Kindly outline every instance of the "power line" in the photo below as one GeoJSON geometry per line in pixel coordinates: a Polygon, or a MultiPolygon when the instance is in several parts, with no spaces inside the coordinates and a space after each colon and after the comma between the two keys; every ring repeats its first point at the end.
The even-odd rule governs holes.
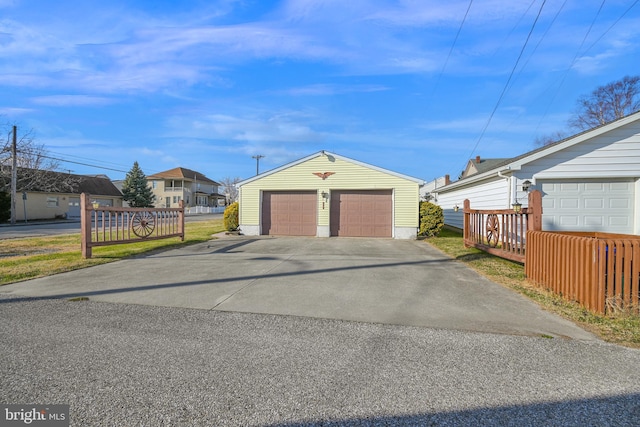
{"type": "Polygon", "coordinates": [[[64,159],[46,155],[40,155],[40,157],[45,158],[52,160],[61,161],[67,163],[77,164],[79,165],[93,167],[95,168],[108,170],[127,173],[129,171],[100,166],[91,164],[64,159]]]}
{"type": "Polygon", "coordinates": [[[564,8],[568,0],[564,0],[564,1],[558,10],[555,14],[549,25],[532,51],[531,54],[520,70],[516,78],[517,79],[522,71],[526,68],[529,62],[547,35],[560,14],[564,8]]]}
{"type": "Polygon", "coordinates": [[[593,47],[621,20],[633,7],[637,5],[637,4],[640,0],[636,0],[611,26],[606,30],[603,33],[599,38],[595,40],[593,44],[588,47],[583,53],[583,55],[585,54],[593,47]]]}
{"type": "Polygon", "coordinates": [[[108,165],[116,167],[129,167],[123,164],[112,162],[85,157],[79,156],[47,150],[47,154],[51,154],[57,156],[61,156],[67,158],[78,159],[82,161],[88,161],[96,163],[108,165]]]}
{"type": "MultiPolygon", "coordinates": [[[[559,84],[550,101],[547,105],[547,107],[536,128],[536,133],[543,121],[546,117],[551,106],[555,100],[558,94],[560,89],[563,85],[569,72],[573,67],[577,61],[581,57],[580,52],[593,28],[594,25],[601,12],[606,0],[602,0],[599,8],[591,23],[586,32],[571,62],[563,74],[559,84]]],[[[625,14],[639,1],[637,0],[625,13],[625,14]]],[[[590,48],[584,51],[583,55],[593,46],[593,44],[590,48]]],[[[617,23],[622,17],[615,22],[617,23]]]]}
{"type": "Polygon", "coordinates": [[[473,0],[470,0],[467,8],[454,39],[444,63],[442,68],[438,76],[432,93],[432,98],[439,84],[439,82],[445,70],[451,56],[460,34],[464,24],[465,23],[471,7],[473,3],[473,0]]]}
{"type": "Polygon", "coordinates": [[[469,156],[470,159],[476,150],[480,142],[484,136],[505,94],[507,90],[520,60],[529,41],[537,22],[546,3],[546,0],[544,0],[541,5],[536,17],[529,32],[518,57],[512,69],[500,95],[487,121],[482,130],[480,135],[477,140],[469,156]]]}
{"type": "MultiPolygon", "coordinates": [[[[542,42],[548,34],[551,29],[568,1],[569,0],[565,0],[555,14],[549,25],[532,51],[531,55],[529,56],[527,60],[520,69],[515,79],[516,80],[518,79],[522,72],[527,66],[542,43],[542,42]]],[[[522,112],[509,124],[509,128],[522,116],[523,112],[522,112]]],[[[549,88],[539,94],[536,100],[543,96],[549,88]]]]}

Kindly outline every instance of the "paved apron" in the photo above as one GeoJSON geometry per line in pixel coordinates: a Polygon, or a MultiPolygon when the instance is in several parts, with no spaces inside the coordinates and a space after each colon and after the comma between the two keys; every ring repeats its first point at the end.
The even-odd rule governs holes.
{"type": "Polygon", "coordinates": [[[258,237],[234,236],[221,238],[205,243],[0,287],[0,292],[19,296],[61,298],[86,297],[95,301],[227,311],[286,315],[520,335],[547,335],[593,341],[594,336],[573,324],[543,310],[527,299],[486,279],[464,265],[449,258],[422,241],[347,238],[258,237]]]}

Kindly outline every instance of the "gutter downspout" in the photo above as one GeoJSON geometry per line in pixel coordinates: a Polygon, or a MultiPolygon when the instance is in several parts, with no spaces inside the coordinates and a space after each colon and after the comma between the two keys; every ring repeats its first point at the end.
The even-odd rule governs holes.
{"type": "Polygon", "coordinates": [[[507,209],[511,206],[511,202],[513,193],[513,187],[514,187],[513,183],[512,176],[506,176],[502,173],[510,170],[510,168],[497,172],[497,176],[506,180],[509,182],[508,188],[507,201],[507,209]]]}

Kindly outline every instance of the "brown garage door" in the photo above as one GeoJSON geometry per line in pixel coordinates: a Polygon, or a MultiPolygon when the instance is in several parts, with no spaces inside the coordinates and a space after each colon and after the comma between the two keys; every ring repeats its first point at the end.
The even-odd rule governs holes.
{"type": "Polygon", "coordinates": [[[363,237],[392,237],[392,190],[347,190],[339,191],[333,190],[331,194],[330,221],[330,231],[332,236],[363,237]]]}
{"type": "Polygon", "coordinates": [[[314,191],[263,191],[262,210],[262,234],[268,235],[313,236],[317,235],[317,193],[314,191]]]}

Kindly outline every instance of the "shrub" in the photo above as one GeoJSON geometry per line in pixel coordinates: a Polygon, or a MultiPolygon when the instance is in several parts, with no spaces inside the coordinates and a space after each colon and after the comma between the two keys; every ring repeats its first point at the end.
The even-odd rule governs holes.
{"type": "Polygon", "coordinates": [[[419,235],[429,237],[437,236],[444,225],[444,215],[441,207],[433,203],[425,201],[420,203],[420,224],[419,235]]]}
{"type": "Polygon", "coordinates": [[[11,199],[9,193],[0,190],[0,223],[9,221],[11,217],[11,199]]]}
{"type": "Polygon", "coordinates": [[[223,225],[227,231],[233,231],[238,229],[239,223],[239,202],[234,202],[225,209],[223,216],[223,225]]]}

